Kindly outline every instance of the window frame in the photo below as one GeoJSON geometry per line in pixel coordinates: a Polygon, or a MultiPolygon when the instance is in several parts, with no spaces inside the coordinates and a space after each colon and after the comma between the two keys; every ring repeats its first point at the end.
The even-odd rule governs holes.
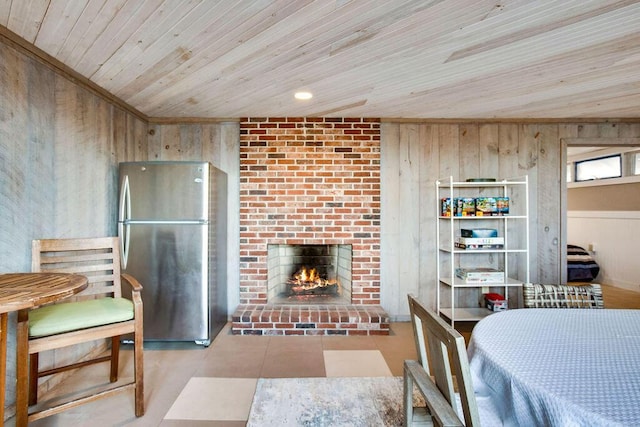
{"type": "Polygon", "coordinates": [[[619,178],[623,178],[623,153],[617,153],[604,156],[590,158],[573,162],[573,182],[579,183],[586,182],[619,178]],[[596,163],[603,160],[613,159],[617,157],[618,163],[618,174],[610,176],[598,177],[586,179],[579,179],[579,167],[589,163],[596,163]]]}
{"type": "MultiPolygon", "coordinates": [[[[634,145],[627,145],[623,144],[617,145],[604,145],[590,144],[594,146],[602,147],[597,150],[577,154],[567,157],[565,166],[567,173],[563,180],[566,180],[566,189],[596,186],[607,186],[611,185],[637,183],[640,182],[640,174],[633,174],[633,168],[632,161],[635,160],[633,155],[640,157],[640,144],[634,145]],[[622,177],[616,178],[597,179],[584,181],[575,181],[575,163],[580,161],[606,157],[617,154],[622,154],[622,177]]],[[[568,145],[578,147],[587,145],[573,144],[568,145]]]]}

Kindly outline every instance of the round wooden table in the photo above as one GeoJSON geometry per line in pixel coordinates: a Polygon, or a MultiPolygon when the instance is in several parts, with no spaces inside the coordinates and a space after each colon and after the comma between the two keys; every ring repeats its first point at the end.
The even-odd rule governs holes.
{"type": "Polygon", "coordinates": [[[26,310],[71,296],[81,291],[87,287],[87,278],[81,275],[58,273],[12,273],[8,274],[0,274],[0,373],[0,423],[4,420],[6,373],[7,321],[9,312],[24,310],[24,315],[19,315],[17,328],[19,340],[16,344],[18,349],[17,368],[16,373],[18,380],[17,389],[27,393],[28,381],[28,355],[25,351],[28,347],[28,315],[26,310]]]}

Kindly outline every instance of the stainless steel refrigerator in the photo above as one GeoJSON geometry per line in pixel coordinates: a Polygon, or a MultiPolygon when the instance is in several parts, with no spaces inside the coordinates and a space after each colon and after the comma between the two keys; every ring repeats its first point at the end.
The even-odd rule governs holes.
{"type": "Polygon", "coordinates": [[[136,277],[143,286],[144,334],[145,341],[192,341],[207,346],[227,321],[226,244],[227,178],[225,173],[206,162],[159,162],[127,162],[119,164],[119,205],[118,231],[121,243],[122,271],[136,277]]]}

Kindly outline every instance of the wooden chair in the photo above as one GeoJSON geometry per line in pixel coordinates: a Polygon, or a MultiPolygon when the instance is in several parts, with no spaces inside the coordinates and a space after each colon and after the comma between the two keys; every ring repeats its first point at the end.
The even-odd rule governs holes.
{"type": "Polygon", "coordinates": [[[406,425],[413,425],[412,384],[416,385],[425,398],[433,420],[436,425],[463,425],[455,411],[453,413],[458,421],[451,420],[449,408],[453,411],[456,405],[456,387],[458,391],[464,419],[464,425],[468,427],[480,425],[480,417],[474,393],[464,337],[443,320],[434,312],[424,307],[413,295],[409,295],[408,299],[419,362],[405,361],[405,383],[404,410],[406,425]],[[445,399],[444,403],[433,397],[436,394],[433,385],[445,399]],[[443,412],[447,416],[446,423],[442,424],[438,419],[443,412]],[[428,404],[431,398],[433,403],[428,404]]]}
{"type": "Polygon", "coordinates": [[[404,398],[403,402],[404,408],[404,426],[463,426],[463,425],[452,405],[443,395],[424,369],[417,361],[411,360],[404,360],[404,398]],[[414,384],[426,400],[426,408],[419,408],[413,407],[413,396],[414,384]]]}
{"type": "Polygon", "coordinates": [[[526,283],[523,286],[523,304],[525,308],[595,308],[599,309],[604,308],[604,304],[601,286],[599,284],[579,285],[549,285],[526,283]]]}
{"type": "Polygon", "coordinates": [[[100,398],[131,389],[135,389],[135,414],[138,418],[144,414],[143,367],[143,307],[140,293],[142,288],[139,282],[129,275],[120,273],[119,241],[117,237],[106,238],[34,240],[32,244],[32,271],[76,273],[88,277],[89,286],[71,301],[40,307],[29,312],[29,345],[28,351],[30,359],[29,396],[29,405],[37,403],[38,378],[100,362],[110,361],[110,382],[117,382],[120,340],[123,334],[133,334],[134,344],[134,381],[29,415],[30,422],[100,398]],[[66,366],[58,366],[39,372],[39,352],[107,338],[111,344],[110,355],[87,360],[80,360],[66,366]],[[122,296],[121,282],[131,287],[131,300],[122,296]]]}

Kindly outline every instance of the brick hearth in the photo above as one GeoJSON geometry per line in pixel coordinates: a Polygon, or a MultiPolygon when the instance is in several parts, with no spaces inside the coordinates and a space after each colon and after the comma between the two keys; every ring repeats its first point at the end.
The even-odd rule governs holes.
{"type": "Polygon", "coordinates": [[[233,333],[287,334],[351,334],[388,333],[388,318],[380,306],[380,119],[358,118],[325,118],[283,117],[277,118],[242,118],[240,127],[240,305],[233,317],[233,333]],[[267,276],[268,244],[297,244],[318,245],[347,244],[352,246],[351,299],[348,305],[278,305],[268,301],[267,276]]]}
{"type": "Polygon", "coordinates": [[[297,305],[281,304],[263,305],[243,305],[238,308],[233,316],[232,334],[255,335],[389,335],[389,318],[387,314],[380,306],[355,305],[297,305]]]}

